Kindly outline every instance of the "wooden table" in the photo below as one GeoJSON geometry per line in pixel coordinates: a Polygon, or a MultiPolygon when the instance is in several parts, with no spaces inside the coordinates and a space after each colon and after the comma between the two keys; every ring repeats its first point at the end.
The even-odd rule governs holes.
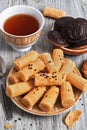
{"type": "MultiPolygon", "coordinates": [[[[86,130],[87,128],[87,97],[86,93],[83,93],[83,94],[80,101],[70,110],[62,114],[56,116],[46,117],[38,116],[27,113],[20,109],[13,103],[11,105],[13,113],[13,118],[11,121],[7,121],[5,117],[4,111],[2,106],[1,95],[0,96],[0,130],[4,130],[5,129],[4,126],[5,124],[10,123],[14,124],[14,128],[11,129],[14,130],[67,130],[67,128],[65,124],[64,123],[64,119],[67,113],[68,112],[72,110],[76,110],[78,109],[82,111],[83,113],[81,118],[72,129],[73,130],[86,130]]],[[[21,4],[28,5],[35,7],[41,11],[43,11],[44,7],[47,6],[53,7],[55,8],[64,9],[67,13],[67,15],[77,17],[82,17],[87,18],[87,0],[0,0],[0,12],[6,8],[10,6],[21,4]]],[[[40,38],[36,44],[30,49],[32,50],[36,50],[41,53],[42,52],[52,52],[52,50],[54,47],[53,45],[49,43],[47,37],[47,33],[53,25],[54,21],[53,19],[49,18],[45,18],[45,25],[43,29],[43,32],[40,38]]],[[[14,51],[6,42],[2,36],[1,34],[0,37],[0,55],[4,58],[7,65],[7,75],[12,66],[13,61],[19,57],[20,57],[26,53],[27,52],[22,53],[14,51]]],[[[80,68],[83,62],[83,61],[87,60],[87,54],[82,54],[84,55],[76,56],[72,56],[64,55],[67,57],[73,60],[77,65],[80,68]]],[[[6,77],[5,78],[6,80],[6,77]]]]}

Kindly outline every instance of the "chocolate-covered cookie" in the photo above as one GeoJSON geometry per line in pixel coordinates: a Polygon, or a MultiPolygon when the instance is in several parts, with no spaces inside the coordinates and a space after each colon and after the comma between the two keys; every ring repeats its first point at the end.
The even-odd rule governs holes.
{"type": "Polygon", "coordinates": [[[76,48],[81,47],[85,45],[87,45],[87,39],[83,40],[82,42],[74,43],[76,44],[71,44],[67,47],[70,49],[74,48],[72,49],[76,48]]]}
{"type": "Polygon", "coordinates": [[[48,31],[48,35],[49,39],[50,39],[55,42],[59,44],[65,46],[63,47],[74,48],[80,47],[84,45],[87,45],[87,20],[83,18],[77,18],[67,17],[63,17],[61,18],[60,18],[56,20],[55,21],[54,26],[54,30],[49,32],[48,31]]]}
{"type": "Polygon", "coordinates": [[[49,39],[59,44],[65,46],[63,47],[68,47],[69,45],[66,41],[61,35],[58,31],[54,30],[50,31],[49,30],[48,34],[47,34],[49,39]]]}
{"type": "Polygon", "coordinates": [[[63,28],[62,31],[62,35],[69,43],[73,44],[81,42],[83,39],[84,41],[85,33],[85,29],[83,24],[81,23],[83,22],[79,22],[79,21],[75,19],[76,20],[71,21],[73,20],[70,20],[69,23],[66,23],[63,28]]]}
{"type": "Polygon", "coordinates": [[[74,18],[67,16],[69,17],[63,17],[59,18],[56,20],[55,21],[54,26],[54,30],[56,30],[60,32],[61,32],[62,29],[65,23],[68,23],[69,20],[73,20],[74,18]]]}
{"type": "Polygon", "coordinates": [[[80,22],[87,27],[87,20],[83,18],[76,18],[77,21],[80,22]]]}
{"type": "Polygon", "coordinates": [[[77,21],[81,23],[84,29],[83,38],[83,40],[87,39],[87,20],[83,18],[76,18],[77,21]]]}

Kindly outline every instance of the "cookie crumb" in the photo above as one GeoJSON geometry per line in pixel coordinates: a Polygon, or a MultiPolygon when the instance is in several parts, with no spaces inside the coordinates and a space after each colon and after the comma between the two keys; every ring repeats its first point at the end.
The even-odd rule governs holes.
{"type": "Polygon", "coordinates": [[[17,119],[21,121],[21,118],[19,118],[17,119]]]}
{"type": "Polygon", "coordinates": [[[87,61],[84,61],[83,65],[82,66],[81,72],[83,77],[87,79],[87,61]]]}
{"type": "Polygon", "coordinates": [[[79,120],[82,114],[82,111],[78,110],[74,110],[74,111],[69,112],[66,117],[65,120],[65,124],[66,124],[68,128],[72,128],[76,122],[77,121],[79,120]]]}
{"type": "Polygon", "coordinates": [[[83,103],[82,106],[84,105],[83,103]]]}
{"type": "Polygon", "coordinates": [[[9,129],[14,127],[14,125],[12,124],[6,124],[5,123],[4,128],[9,129]]]}
{"type": "Polygon", "coordinates": [[[78,99],[81,100],[81,99],[82,98],[78,99]]]}
{"type": "Polygon", "coordinates": [[[17,120],[13,120],[16,122],[17,122],[17,120]]]}

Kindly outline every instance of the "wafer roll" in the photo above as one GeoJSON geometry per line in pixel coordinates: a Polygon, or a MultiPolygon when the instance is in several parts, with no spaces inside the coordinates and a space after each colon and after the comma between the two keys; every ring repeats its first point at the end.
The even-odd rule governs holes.
{"type": "Polygon", "coordinates": [[[36,51],[32,51],[28,53],[22,57],[18,59],[14,62],[14,66],[16,70],[20,70],[26,66],[30,63],[34,61],[38,58],[38,53],[36,51]]]}
{"type": "Polygon", "coordinates": [[[19,76],[22,81],[26,81],[30,79],[28,78],[30,78],[40,71],[44,69],[45,67],[45,65],[42,60],[38,59],[37,60],[32,63],[31,63],[27,66],[18,72],[19,74],[19,76]]]}
{"type": "Polygon", "coordinates": [[[9,77],[9,81],[14,84],[20,82],[21,82],[19,78],[18,72],[15,73],[10,75],[9,77]]]}
{"type": "Polygon", "coordinates": [[[44,53],[40,55],[40,57],[43,61],[46,66],[47,71],[51,73],[58,71],[57,70],[57,68],[51,57],[52,56],[48,53],[44,53]]]}
{"type": "Polygon", "coordinates": [[[33,89],[26,95],[24,97],[22,100],[22,102],[26,107],[31,108],[40,100],[46,90],[46,87],[44,86],[42,87],[36,87],[33,89]]]}
{"type": "Polygon", "coordinates": [[[40,109],[44,111],[48,111],[52,110],[53,107],[56,101],[59,94],[59,88],[55,86],[52,86],[46,93],[42,99],[39,105],[40,109]]]}
{"type": "Polygon", "coordinates": [[[75,100],[73,90],[71,84],[69,82],[65,81],[61,86],[60,88],[61,92],[61,102],[62,106],[66,108],[70,107],[75,104],[75,100]]]}
{"type": "Polygon", "coordinates": [[[63,10],[61,10],[49,7],[45,7],[43,13],[44,16],[51,17],[56,19],[62,17],[66,15],[66,12],[63,10]]]}
{"type": "Polygon", "coordinates": [[[63,63],[63,61],[64,55],[62,50],[60,49],[54,49],[52,55],[53,60],[57,68],[57,71],[59,71],[63,63]]]}
{"type": "Polygon", "coordinates": [[[78,110],[74,110],[74,111],[69,112],[65,119],[65,124],[69,127],[67,128],[72,128],[74,125],[80,118],[82,114],[82,111],[78,110]]]}
{"type": "Polygon", "coordinates": [[[75,63],[70,60],[66,60],[65,64],[63,66],[60,70],[60,73],[63,73],[67,74],[71,72],[72,72],[75,67],[75,63]]]}
{"type": "Polygon", "coordinates": [[[80,76],[72,72],[67,75],[67,80],[74,86],[82,91],[87,92],[87,80],[80,76]]]}
{"type": "Polygon", "coordinates": [[[8,85],[6,88],[6,92],[7,96],[9,96],[11,98],[16,97],[20,95],[24,94],[30,91],[33,87],[33,83],[31,82],[19,82],[21,83],[11,84],[13,85],[8,85]]]}
{"type": "Polygon", "coordinates": [[[35,74],[35,86],[45,86],[43,85],[48,86],[61,85],[66,79],[66,75],[63,75],[59,73],[60,74],[56,73],[51,74],[53,73],[45,73],[43,74],[35,74]]]}

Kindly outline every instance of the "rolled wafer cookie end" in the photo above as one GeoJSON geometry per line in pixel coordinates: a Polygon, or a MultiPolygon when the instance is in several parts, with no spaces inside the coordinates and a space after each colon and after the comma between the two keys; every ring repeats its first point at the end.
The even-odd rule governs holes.
{"type": "Polygon", "coordinates": [[[63,107],[68,108],[74,105],[75,104],[75,100],[69,99],[62,102],[63,107]]]}
{"type": "Polygon", "coordinates": [[[87,82],[84,83],[84,87],[83,91],[87,93],[87,82]]]}
{"type": "Polygon", "coordinates": [[[63,107],[67,108],[73,106],[75,103],[74,93],[71,85],[68,81],[65,81],[61,86],[61,94],[60,92],[61,96],[61,103],[63,107]]]}
{"type": "Polygon", "coordinates": [[[51,111],[51,109],[49,105],[42,103],[41,104],[40,102],[39,107],[42,111],[47,111],[45,112],[50,111],[51,111]]]}
{"type": "Polygon", "coordinates": [[[66,124],[68,128],[72,128],[76,122],[77,121],[79,120],[82,114],[82,111],[78,110],[76,110],[69,112],[70,113],[66,116],[65,120],[65,124],[66,124]]]}
{"type": "Polygon", "coordinates": [[[28,80],[28,75],[24,75],[23,71],[19,71],[18,73],[19,75],[19,79],[24,82],[28,80]]]}
{"type": "Polygon", "coordinates": [[[16,73],[9,76],[9,81],[13,84],[20,82],[20,80],[18,76],[18,73],[16,73]]]}
{"type": "Polygon", "coordinates": [[[9,87],[8,85],[6,88],[6,95],[11,98],[12,98],[12,92],[10,88],[9,87]]]}
{"type": "Polygon", "coordinates": [[[49,17],[57,19],[58,18],[62,17],[66,15],[66,11],[58,9],[57,9],[50,7],[45,7],[43,13],[43,15],[49,17]]]}
{"type": "Polygon", "coordinates": [[[45,94],[41,101],[39,105],[39,108],[44,111],[51,111],[53,108],[55,104],[59,94],[59,88],[55,86],[52,86],[45,94]]]}
{"type": "Polygon", "coordinates": [[[23,98],[21,102],[22,102],[22,104],[28,108],[31,108],[32,106],[32,105],[31,101],[26,99],[27,98],[23,98]]]}
{"type": "Polygon", "coordinates": [[[72,72],[68,74],[66,79],[74,86],[82,91],[87,93],[87,80],[80,76],[72,72]]]}

